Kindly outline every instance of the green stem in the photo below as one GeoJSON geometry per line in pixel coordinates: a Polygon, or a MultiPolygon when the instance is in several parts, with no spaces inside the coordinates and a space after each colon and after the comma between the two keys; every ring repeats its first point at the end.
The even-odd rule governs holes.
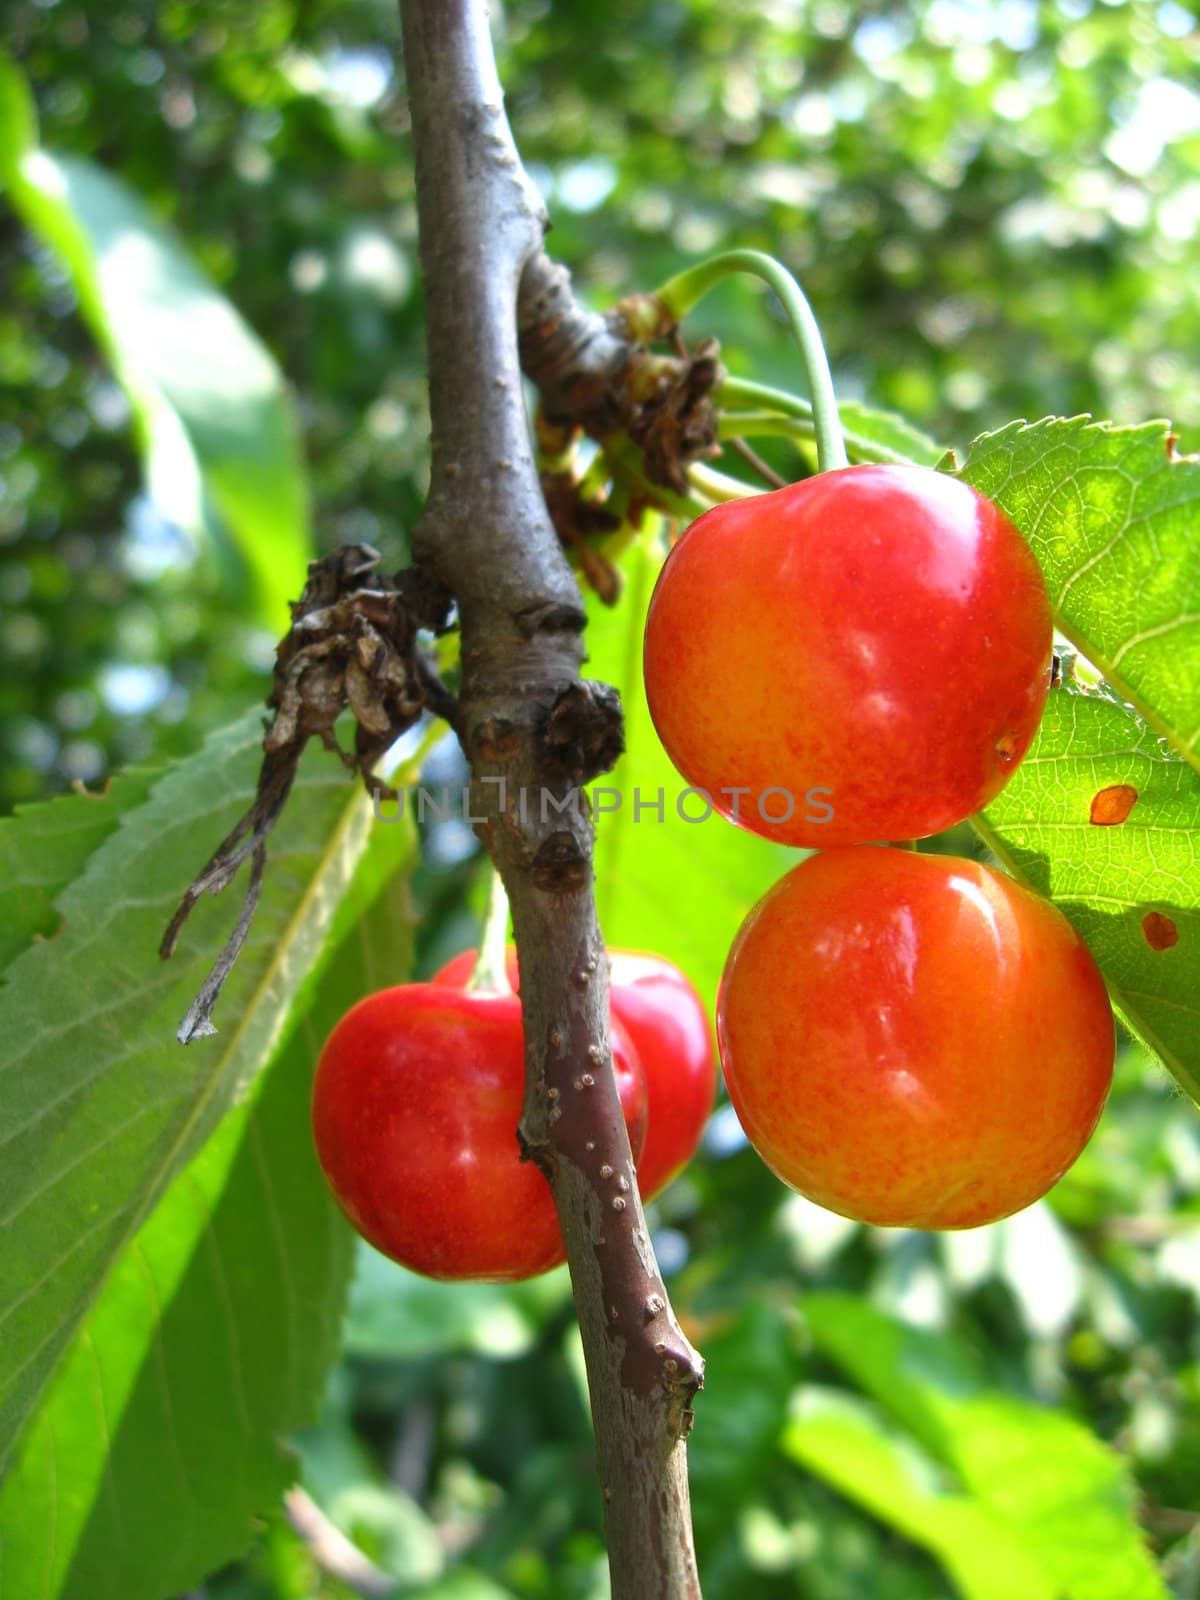
{"type": "Polygon", "coordinates": [[[814,435],[811,421],[761,410],[730,410],[722,409],[718,426],[718,437],[724,441],[735,438],[774,437],[811,441],[814,435]]]}
{"type": "Polygon", "coordinates": [[[657,298],[678,321],[723,277],[741,270],[765,280],[781,301],[798,342],[807,375],[812,402],[820,471],[834,470],[848,465],[829,364],[817,322],[809,302],[793,276],[775,258],[755,250],[735,250],[718,255],[674,277],[657,290],[657,298]]]}
{"type": "Polygon", "coordinates": [[[713,398],[723,409],[728,403],[760,407],[781,415],[811,421],[813,417],[813,407],[810,401],[785,391],[749,379],[727,376],[721,385],[713,391],[713,398]]]}
{"type": "Polygon", "coordinates": [[[710,500],[719,503],[759,496],[763,490],[734,477],[699,463],[692,463],[688,469],[688,480],[710,500]]]}
{"type": "Polygon", "coordinates": [[[500,874],[493,868],[488,900],[476,961],[466,987],[468,993],[509,994],[513,991],[507,975],[506,955],[509,914],[509,904],[500,874]]]}
{"type": "MultiPolygon", "coordinates": [[[[786,438],[798,444],[810,445],[815,435],[808,402],[786,393],[739,380],[730,379],[713,392],[713,399],[720,409],[718,436],[723,440],[738,438],[786,438]],[[737,409],[751,400],[759,400],[760,409],[737,409]],[[734,400],[732,408],[726,403],[734,400]]],[[[914,459],[894,447],[874,441],[851,426],[844,426],[844,438],[852,461],[912,465],[914,459]]]]}

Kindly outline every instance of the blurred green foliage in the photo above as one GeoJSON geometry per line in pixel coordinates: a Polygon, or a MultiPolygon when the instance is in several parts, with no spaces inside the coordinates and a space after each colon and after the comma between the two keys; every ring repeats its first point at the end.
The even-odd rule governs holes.
{"type": "MultiPolygon", "coordinates": [[[[849,7],[835,0],[517,0],[493,8],[513,128],[555,220],[550,243],[598,307],[720,247],[759,246],[794,268],[818,310],[842,393],[889,406],[955,447],[1011,418],[1086,411],[1128,422],[1165,414],[1194,448],[1200,143],[1196,18],[1181,3],[1010,0],[849,7]]],[[[980,1369],[989,1389],[1060,1410],[1116,1445],[1134,1475],[1140,1519],[1177,1600],[1200,1596],[1200,1133],[1194,1116],[1140,1052],[1127,1049],[1099,1137],[1048,1204],[996,1228],[943,1238],[860,1229],[785,1195],[718,1110],[702,1158],[658,1201],[652,1217],[673,1297],[710,1364],[691,1450],[700,1559],[708,1598],[942,1600],[959,1592],[936,1559],[890,1521],[801,1467],[790,1430],[814,1395],[870,1391],[834,1360],[803,1308],[816,1291],[853,1294],[914,1329],[940,1332],[928,1378],[952,1391],[959,1359],[980,1369]]],[[[150,204],[265,342],[292,386],[301,422],[319,544],[364,538],[399,563],[424,489],[426,437],[414,202],[392,0],[114,1],[8,0],[0,44],[33,81],[45,148],[97,162],[150,204]]],[[[0,810],[154,754],[176,755],[265,695],[271,647],[238,566],[189,541],[142,488],[130,408],[85,327],[63,265],[20,227],[0,196],[0,810]]],[[[365,1253],[322,1423],[297,1441],[307,1493],[407,1594],[431,1600],[601,1600],[607,1581],[577,1338],[561,1276],[513,1292],[433,1290],[365,1253]]],[[[210,1600],[335,1600],[352,1592],[324,1573],[280,1511],[248,1559],[205,1585],[210,1600]]],[[[741,284],[707,300],[690,334],[718,333],[730,368],[769,383],[798,381],[769,302],[741,284]]],[[[416,878],[423,969],[471,937],[472,864],[450,846],[416,878]]]]}
{"type": "MultiPolygon", "coordinates": [[[[1194,14],[1175,0],[880,4],[730,0],[513,0],[493,9],[513,128],[554,215],[553,247],[597,306],[725,245],[757,246],[779,254],[799,275],[820,315],[843,395],[893,407],[956,447],[1012,418],[1086,411],[1128,422],[1165,414],[1194,443],[1187,357],[1197,344],[1200,120],[1194,14]]],[[[425,484],[425,423],[414,202],[393,0],[266,0],[250,15],[229,0],[116,0],[102,12],[84,0],[10,0],[0,21],[0,45],[33,79],[45,148],[93,160],[124,180],[173,228],[278,359],[299,404],[320,544],[365,538],[399,561],[425,484]]],[[[156,752],[181,753],[233,706],[262,697],[271,641],[258,627],[244,575],[191,548],[140,490],[129,408],[82,323],[61,263],[27,236],[0,200],[0,809],[156,752]]],[[[733,284],[705,303],[693,333],[718,332],[733,370],[794,386],[797,366],[760,295],[733,284]]]]}
{"type": "MultiPolygon", "coordinates": [[[[819,1447],[804,1423],[838,1395],[847,1409],[878,1388],[901,1417],[927,1414],[933,1428],[975,1415],[959,1446],[984,1462],[974,1493],[1015,1517],[1021,1550],[1042,1544],[1083,1569],[1072,1597],[1163,1593],[1147,1571],[1132,1577],[1133,1549],[1099,1543],[1107,1493],[1072,1443],[1056,1436],[1070,1418],[1117,1444],[1135,1479],[1139,1519],[1179,1600],[1200,1595],[1200,1522],[1195,1513],[1200,1424],[1197,1336],[1200,1326],[1200,1132],[1159,1071],[1128,1050],[1098,1139],[1048,1203],[994,1228],[943,1237],[862,1229],[785,1194],[740,1139],[728,1107],[716,1113],[704,1154],[650,1211],[673,1300],[709,1365],[689,1451],[699,1558],[707,1598],[946,1600],[963,1593],[1026,1600],[1034,1590],[960,1589],[922,1546],[934,1535],[933,1515],[906,1534],[901,1503],[872,1516],[868,1451],[844,1494],[802,1466],[819,1447]],[[973,1386],[1046,1409],[1045,1419],[1013,1417],[1029,1456],[1004,1459],[1012,1444],[969,1406],[973,1386]],[[867,1305],[911,1329],[907,1397],[883,1332],[865,1338],[867,1305]],[[835,1360],[838,1304],[827,1291],[862,1297],[859,1317],[840,1319],[855,1359],[835,1360]]],[[[514,1290],[425,1285],[363,1248],[346,1345],[320,1427],[299,1439],[305,1488],[415,1598],[454,1594],[423,1566],[436,1549],[438,1573],[473,1569],[519,1600],[601,1600],[607,1592],[580,1353],[563,1273],[514,1290]]],[[[295,1600],[342,1595],[281,1518],[250,1561],[206,1585],[213,1600],[295,1600]],[[286,1551],[293,1576],[279,1576],[286,1551]]],[[[960,1564],[986,1568],[997,1550],[960,1536],[960,1564]]],[[[958,1492],[945,1471],[931,1479],[918,1460],[912,1469],[935,1499],[958,1492]]]]}

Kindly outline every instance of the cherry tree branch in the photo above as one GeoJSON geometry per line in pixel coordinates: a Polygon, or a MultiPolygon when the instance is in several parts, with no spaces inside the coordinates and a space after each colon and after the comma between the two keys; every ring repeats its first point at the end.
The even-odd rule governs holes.
{"type": "Polygon", "coordinates": [[[521,164],[504,113],[483,0],[400,0],[404,54],[411,108],[429,357],[433,465],[430,498],[413,538],[415,560],[456,598],[461,622],[463,674],[458,727],[472,768],[472,812],[509,894],[518,948],[527,1053],[527,1088],[519,1139],[549,1179],[562,1226],[584,1346],[607,1521],[613,1600],[698,1600],[684,1443],[704,1365],[677,1325],[652,1251],[611,1066],[607,966],[593,898],[592,827],[582,787],[615,760],[623,741],[619,700],[610,688],[581,681],[583,605],[542,498],[522,396],[517,327],[517,295],[525,265],[539,258],[546,219],[521,164]]]}

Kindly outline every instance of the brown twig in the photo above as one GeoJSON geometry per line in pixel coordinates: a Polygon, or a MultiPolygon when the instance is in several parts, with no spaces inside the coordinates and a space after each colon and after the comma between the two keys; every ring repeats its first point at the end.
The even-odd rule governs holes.
{"type": "Polygon", "coordinates": [[[707,339],[690,352],[652,295],[629,296],[604,316],[586,310],[574,299],[567,270],[539,251],[526,262],[519,289],[519,331],[522,368],[539,390],[543,414],[550,424],[581,428],[600,443],[616,433],[629,438],[641,449],[647,479],[679,494],[686,494],[688,462],[719,456],[718,413],[710,392],[724,380],[716,340],[707,339]],[[675,354],[668,356],[650,351],[649,343],[670,334],[675,354]]]}
{"type": "Polygon", "coordinates": [[[398,1581],[376,1565],[333,1524],[302,1487],[294,1486],[284,1494],[284,1506],[289,1521],[321,1569],[367,1600],[381,1600],[396,1593],[398,1581]]]}
{"type": "Polygon", "coordinates": [[[516,303],[523,272],[541,258],[544,213],[516,153],[502,106],[483,0],[400,0],[411,111],[430,369],[433,469],[429,501],[413,537],[416,559],[457,598],[462,630],[461,736],[472,767],[472,809],[510,897],[519,955],[527,1053],[527,1092],[520,1133],[526,1155],[537,1161],[551,1184],[564,1237],[584,1344],[607,1522],[613,1600],[696,1600],[700,1592],[693,1553],[684,1441],[704,1367],[674,1317],[652,1252],[611,1067],[606,960],[593,899],[592,829],[581,787],[614,760],[622,738],[619,705],[612,691],[579,681],[584,610],[541,494],[521,392],[516,303]]]}
{"type": "Polygon", "coordinates": [[[735,436],[728,443],[771,489],[779,489],[787,486],[787,480],[780,475],[743,439],[735,436]]]}

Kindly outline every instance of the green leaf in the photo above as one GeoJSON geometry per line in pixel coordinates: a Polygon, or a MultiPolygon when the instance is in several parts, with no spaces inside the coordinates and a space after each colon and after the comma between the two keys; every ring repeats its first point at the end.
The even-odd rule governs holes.
{"type": "Polygon", "coordinates": [[[1062,687],[1051,692],[1039,734],[1011,782],[976,822],[979,833],[1017,875],[1060,907],[1087,941],[1129,1026],[1151,1046],[1194,1098],[1200,1101],[1200,776],[1182,760],[1165,760],[1159,740],[1131,709],[1102,695],[1062,687]],[[1096,797],[1109,790],[1122,805],[1137,795],[1124,821],[1110,825],[1090,821],[1096,797]]]}
{"type": "MultiPolygon", "coordinates": [[[[171,963],[159,963],[158,939],[185,885],[249,802],[259,759],[260,719],[256,713],[212,738],[200,754],[170,769],[91,856],[55,904],[63,925],[53,942],[35,944],[12,962],[0,995],[0,1230],[0,1334],[7,1358],[0,1379],[0,1434],[6,1453],[63,1358],[77,1326],[158,1198],[247,1089],[284,1034],[290,1006],[325,940],[337,904],[372,830],[370,804],[324,751],[310,751],[270,849],[262,903],[217,1013],[224,1031],[185,1048],[175,1043],[175,1028],[237,916],[238,890],[196,908],[171,963]]],[[[37,828],[28,811],[14,825],[37,828]]]]}
{"type": "Polygon", "coordinates": [[[947,1488],[935,1464],[908,1440],[888,1429],[876,1408],[855,1397],[810,1386],[797,1392],[782,1442],[786,1454],[940,1560],[966,1600],[1061,1600],[1061,1591],[1004,1521],[972,1497],[947,1488]]]}
{"type": "Polygon", "coordinates": [[[514,1359],[530,1351],[546,1321],[568,1301],[571,1290],[565,1267],[530,1282],[508,1285],[435,1282],[407,1271],[365,1244],[361,1244],[344,1343],[350,1353],[370,1359],[409,1360],[454,1353],[476,1353],[494,1359],[514,1359]]]}
{"type": "Polygon", "coordinates": [[[655,540],[643,534],[621,563],[627,587],[617,608],[590,605],[587,634],[588,674],[620,689],[625,713],[626,751],[614,770],[590,790],[596,809],[596,895],[601,924],[607,944],[656,951],[679,965],[709,1000],[714,996],[728,949],[745,915],[776,879],[799,858],[798,854],[739,828],[712,812],[703,822],[682,820],[703,815],[703,799],[687,789],[655,734],[646,702],[642,673],[642,641],[646,611],[662,557],[655,540]],[[655,808],[661,796],[663,821],[655,808]]]}
{"type": "Polygon", "coordinates": [[[349,1275],[353,1247],[315,1169],[308,1142],[308,1082],[321,1034],[301,1027],[253,1104],[236,1110],[176,1181],[118,1263],[66,1356],[28,1434],[18,1465],[0,1491],[0,1546],[4,1579],[29,1600],[140,1600],[182,1591],[249,1545],[256,1515],[271,1506],[295,1474],[278,1438],[311,1418],[336,1344],[338,1315],[349,1275]]]}
{"type": "MultiPolygon", "coordinates": [[[[723,410],[720,437],[781,437],[793,439],[816,467],[815,434],[811,401],[796,395],[748,380],[727,378],[719,393],[719,400],[751,408],[747,411],[723,410]]],[[[852,401],[840,401],[837,407],[849,461],[937,466],[946,460],[946,449],[897,413],[852,401]]]]}
{"type": "Polygon", "coordinates": [[[1059,628],[1182,757],[1200,771],[1200,459],[1175,457],[1164,422],[1119,427],[1084,417],[1044,419],[1030,426],[1017,421],[974,442],[959,476],[1000,504],[1029,540],[1045,574],[1059,628]]]}
{"type": "Polygon", "coordinates": [[[28,86],[14,65],[0,57],[0,178],[24,224],[58,254],[76,285],[80,309],[128,396],[139,423],[151,492],[167,514],[194,535],[213,531],[204,499],[210,496],[248,574],[259,616],[274,631],[286,626],[288,598],[299,592],[312,551],[308,523],[307,489],[295,414],[281,374],[267,349],[166,228],[128,187],[85,160],[54,155],[38,146],[28,86]]]}
{"type": "Polygon", "coordinates": [[[465,1568],[458,1568],[431,1587],[406,1591],[407,1600],[517,1600],[512,1591],[499,1586],[484,1574],[465,1568]]]}
{"type": "Polygon", "coordinates": [[[851,459],[910,463],[934,467],[944,456],[944,448],[898,414],[866,406],[858,402],[839,402],[838,410],[845,434],[847,449],[851,459]]]}
{"type": "Polygon", "coordinates": [[[89,857],[120,824],[122,815],[143,803],[158,772],[148,769],[132,769],[116,777],[103,794],[79,793],[59,797],[45,804],[18,808],[17,816],[0,819],[0,975],[17,954],[35,940],[53,938],[61,924],[53,903],[61,890],[82,872],[89,857]]]}
{"type": "Polygon", "coordinates": [[[969,1600],[1005,1600],[1012,1595],[1061,1600],[1166,1600],[1167,1592],[1135,1524],[1132,1485],[1122,1460],[1083,1426],[1061,1413],[987,1389],[973,1359],[952,1339],[896,1324],[858,1298],[824,1293],[806,1300],[804,1311],[815,1346],[853,1381],[900,1430],[895,1437],[861,1411],[848,1438],[846,1426],[809,1432],[803,1413],[787,1428],[785,1447],[875,1514],[934,1549],[969,1600]],[[995,1570],[1009,1573],[1008,1587],[996,1586],[975,1556],[995,1549],[995,1570]]]}
{"type": "Polygon", "coordinates": [[[36,144],[38,135],[36,106],[28,82],[10,61],[0,54],[0,174],[8,181],[9,167],[29,148],[36,144]]]}
{"type": "Polygon", "coordinates": [[[799,1362],[794,1322],[781,1314],[780,1306],[749,1300],[729,1326],[717,1326],[702,1342],[711,1384],[704,1396],[702,1418],[689,1447],[691,1480],[697,1527],[703,1536],[728,1519],[731,1507],[750,1503],[759,1492],[777,1453],[783,1399],[795,1385],[799,1362]]]}
{"type": "Polygon", "coordinates": [[[355,1240],[337,1211],[314,1159],[309,1124],[310,1080],[322,1042],[337,1019],[377,981],[384,960],[397,979],[408,969],[412,934],[402,868],[412,860],[413,831],[407,826],[373,830],[341,905],[353,908],[335,951],[330,940],[296,1000],[286,1037],[246,1102],[233,1110],[173,1184],[118,1261],[69,1348],[27,1434],[18,1465],[0,1491],[0,1576],[30,1600],[150,1600],[188,1587],[245,1548],[255,1532],[255,1516],[269,1508],[297,1472],[280,1438],[314,1419],[328,1366],[336,1353],[355,1240]]]}

